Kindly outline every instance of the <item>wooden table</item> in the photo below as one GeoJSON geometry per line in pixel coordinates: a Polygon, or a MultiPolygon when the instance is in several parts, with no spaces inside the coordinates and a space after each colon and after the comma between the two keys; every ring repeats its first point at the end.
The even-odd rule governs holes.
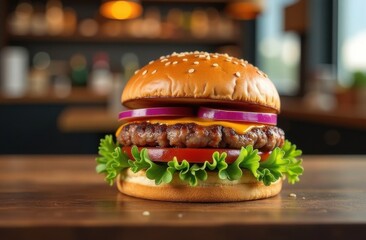
{"type": "Polygon", "coordinates": [[[347,156],[335,157],[304,156],[305,174],[299,184],[292,186],[286,184],[281,194],[271,199],[235,203],[209,204],[160,202],[137,199],[117,193],[116,188],[108,186],[94,171],[94,156],[0,156],[0,239],[164,239],[193,239],[197,237],[204,239],[313,239],[366,239],[366,157],[355,157],[347,156]],[[289,197],[290,193],[295,193],[297,197],[289,197]],[[150,215],[143,214],[146,210],[150,215]]]}

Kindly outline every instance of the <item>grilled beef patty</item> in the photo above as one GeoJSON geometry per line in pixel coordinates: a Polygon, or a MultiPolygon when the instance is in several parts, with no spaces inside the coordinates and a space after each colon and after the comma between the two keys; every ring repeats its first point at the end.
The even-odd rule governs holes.
{"type": "Polygon", "coordinates": [[[218,125],[207,126],[203,126],[193,123],[189,123],[169,125],[161,124],[157,123],[153,124],[148,122],[141,122],[137,123],[131,123],[124,126],[117,138],[118,142],[124,146],[130,146],[134,145],[144,147],[157,147],[204,148],[222,148],[239,149],[246,146],[251,145],[256,149],[263,152],[271,151],[277,146],[281,147],[284,142],[284,134],[283,130],[275,126],[255,127],[243,134],[238,134],[231,128],[218,125]]]}

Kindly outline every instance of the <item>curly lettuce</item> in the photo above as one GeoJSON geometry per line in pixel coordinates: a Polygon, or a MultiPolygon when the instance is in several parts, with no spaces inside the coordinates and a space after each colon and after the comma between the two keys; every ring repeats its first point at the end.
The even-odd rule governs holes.
{"type": "Polygon", "coordinates": [[[225,161],[227,156],[225,152],[221,153],[217,152],[213,153],[211,161],[206,161],[202,164],[191,164],[184,159],[180,161],[175,157],[170,161],[166,163],[155,163],[150,160],[147,149],[143,148],[140,152],[136,146],[132,147],[131,152],[133,159],[129,159],[126,153],[122,152],[121,147],[113,141],[112,135],[108,135],[103,139],[101,139],[99,149],[99,155],[96,159],[97,164],[96,171],[101,174],[105,174],[105,180],[112,185],[120,172],[127,168],[136,173],[142,170],[146,171],[146,178],[154,181],[157,186],[163,183],[169,183],[173,180],[174,174],[178,174],[180,180],[187,183],[191,186],[197,186],[199,182],[207,181],[208,175],[207,171],[215,171],[220,179],[233,181],[238,180],[243,176],[245,170],[246,174],[252,174],[257,180],[262,182],[268,186],[272,183],[285,176],[287,177],[289,183],[293,184],[299,181],[299,176],[303,174],[302,160],[299,158],[302,154],[301,150],[296,149],[297,146],[286,140],[282,148],[277,147],[271,153],[266,161],[262,161],[257,151],[252,146],[242,147],[238,157],[233,163],[229,164],[225,161]]]}

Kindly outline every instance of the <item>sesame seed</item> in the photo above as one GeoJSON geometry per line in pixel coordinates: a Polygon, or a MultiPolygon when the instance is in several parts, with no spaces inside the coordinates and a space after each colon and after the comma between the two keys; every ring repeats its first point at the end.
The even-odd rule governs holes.
{"type": "Polygon", "coordinates": [[[236,65],[239,63],[235,61],[232,63],[236,65]]]}
{"type": "Polygon", "coordinates": [[[303,197],[301,198],[304,200],[307,198],[303,197]]]}
{"type": "Polygon", "coordinates": [[[178,63],[178,61],[174,61],[172,64],[174,65],[178,63]]]}
{"type": "Polygon", "coordinates": [[[218,55],[212,55],[212,57],[217,58],[218,58],[218,55]]]}
{"type": "Polygon", "coordinates": [[[195,70],[191,68],[191,69],[188,70],[188,73],[193,73],[195,70]]]}
{"type": "Polygon", "coordinates": [[[184,54],[179,54],[178,57],[184,57],[186,55],[184,54]]]}
{"type": "Polygon", "coordinates": [[[145,74],[149,71],[145,70],[144,70],[142,74],[143,75],[147,75],[145,74]]]}
{"type": "Polygon", "coordinates": [[[198,56],[200,57],[198,58],[205,58],[206,56],[202,54],[198,56]]]}
{"type": "Polygon", "coordinates": [[[171,64],[171,62],[167,62],[166,64],[165,62],[165,66],[167,66],[171,64]]]}
{"type": "Polygon", "coordinates": [[[149,216],[150,214],[150,212],[149,211],[145,211],[141,214],[144,216],[149,216]]]}
{"type": "Polygon", "coordinates": [[[178,53],[174,52],[170,55],[173,56],[178,55],[176,54],[178,53]]]}
{"type": "Polygon", "coordinates": [[[149,64],[151,64],[155,61],[150,61],[149,64]]]}
{"type": "Polygon", "coordinates": [[[140,70],[137,70],[133,73],[137,74],[139,71],[140,70]]]}
{"type": "Polygon", "coordinates": [[[264,77],[268,77],[265,73],[258,69],[257,68],[257,73],[264,77]]]}
{"type": "Polygon", "coordinates": [[[296,198],[298,196],[294,193],[290,193],[289,196],[293,198],[296,198]]]}
{"type": "Polygon", "coordinates": [[[230,56],[226,53],[224,54],[223,55],[223,56],[228,57],[230,56]]]}
{"type": "Polygon", "coordinates": [[[193,63],[194,65],[198,65],[200,63],[198,61],[194,61],[193,63]]]}
{"type": "Polygon", "coordinates": [[[166,57],[165,56],[161,56],[160,59],[165,59],[166,57]]]}
{"type": "Polygon", "coordinates": [[[230,62],[231,62],[231,59],[230,58],[226,58],[225,61],[230,62]]]}
{"type": "Polygon", "coordinates": [[[210,56],[208,54],[206,57],[206,60],[210,60],[210,56]]]}
{"type": "Polygon", "coordinates": [[[236,77],[240,77],[241,76],[240,72],[236,72],[235,75],[236,77]]]}
{"type": "Polygon", "coordinates": [[[220,66],[216,63],[213,63],[212,65],[213,67],[217,67],[220,66]]]}
{"type": "Polygon", "coordinates": [[[164,62],[169,60],[165,58],[160,61],[163,62],[164,62]]]}
{"type": "Polygon", "coordinates": [[[154,74],[158,71],[156,69],[152,71],[152,74],[154,74]]]}
{"type": "Polygon", "coordinates": [[[178,218],[182,218],[183,216],[183,214],[182,213],[178,213],[177,217],[178,215],[178,218]]]}
{"type": "Polygon", "coordinates": [[[199,54],[200,52],[196,50],[195,52],[194,50],[194,54],[199,54]]]}
{"type": "Polygon", "coordinates": [[[242,66],[246,67],[246,64],[245,63],[241,63],[242,66]]]}
{"type": "Polygon", "coordinates": [[[186,58],[182,59],[182,61],[187,62],[188,60],[189,59],[186,58]]]}

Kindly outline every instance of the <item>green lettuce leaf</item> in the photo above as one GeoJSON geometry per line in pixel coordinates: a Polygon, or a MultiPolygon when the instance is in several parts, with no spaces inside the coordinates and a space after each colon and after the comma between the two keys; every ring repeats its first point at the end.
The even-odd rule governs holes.
{"type": "Polygon", "coordinates": [[[302,166],[302,160],[297,158],[302,155],[302,151],[295,148],[297,146],[288,141],[285,141],[285,143],[282,149],[285,152],[284,157],[287,161],[287,165],[285,167],[284,171],[283,171],[287,178],[289,183],[293,184],[299,181],[299,176],[302,175],[302,174],[304,170],[302,166]]]}
{"type": "Polygon", "coordinates": [[[151,166],[150,162],[151,162],[148,157],[147,150],[146,148],[142,149],[141,152],[139,152],[137,147],[135,146],[133,146],[131,150],[132,155],[134,159],[135,160],[128,160],[129,165],[131,166],[131,170],[135,173],[139,172],[140,170],[144,170],[149,168],[151,166]]]}
{"type": "Polygon", "coordinates": [[[205,169],[213,170],[216,168],[217,162],[213,161],[211,164],[209,161],[205,161],[204,164],[201,165],[197,164],[193,164],[185,174],[182,174],[184,180],[188,182],[190,186],[197,186],[198,184],[198,180],[202,181],[206,181],[208,177],[207,170],[205,169]]]}
{"type": "Polygon", "coordinates": [[[266,161],[260,163],[258,170],[258,175],[257,180],[262,181],[266,185],[270,185],[271,183],[276,181],[284,175],[288,178],[288,182],[292,184],[299,181],[299,176],[303,174],[302,160],[297,158],[302,154],[301,150],[297,150],[295,145],[290,142],[286,140],[282,148],[275,148],[270,155],[266,161]]]}
{"type": "Polygon", "coordinates": [[[103,139],[101,139],[98,154],[100,155],[96,159],[97,165],[96,169],[97,173],[105,173],[105,180],[111,185],[113,185],[114,180],[123,169],[130,167],[128,161],[128,157],[122,152],[120,147],[115,143],[114,143],[112,135],[108,135],[103,139]]]}
{"type": "Polygon", "coordinates": [[[189,171],[190,167],[190,164],[185,160],[183,160],[180,164],[178,161],[176,157],[174,157],[173,160],[168,162],[167,164],[170,169],[172,169],[171,171],[175,170],[174,171],[174,172],[177,171],[179,172],[179,177],[182,181],[183,180],[187,178],[186,176],[189,171]]]}
{"type": "Polygon", "coordinates": [[[247,146],[246,148],[242,147],[238,157],[233,163],[228,165],[225,161],[226,155],[222,156],[221,157],[219,161],[221,162],[225,162],[219,169],[219,178],[223,179],[227,179],[233,181],[233,180],[237,180],[241,178],[243,173],[242,169],[246,169],[250,171],[256,178],[257,176],[257,170],[259,166],[260,157],[258,154],[258,150],[253,150],[253,146],[247,146]]]}
{"type": "Polygon", "coordinates": [[[148,179],[153,180],[154,180],[156,185],[160,185],[162,183],[168,183],[172,181],[173,177],[174,169],[169,168],[166,164],[162,165],[159,165],[153,162],[149,159],[148,153],[146,148],[142,149],[139,153],[137,146],[133,146],[131,150],[132,155],[134,159],[135,160],[129,160],[128,162],[131,167],[131,170],[136,173],[137,172],[141,170],[146,170],[146,175],[148,179]]]}
{"type": "Polygon", "coordinates": [[[301,150],[296,149],[296,145],[292,144],[287,140],[282,148],[275,148],[266,161],[260,163],[260,157],[257,150],[254,150],[252,146],[243,147],[238,157],[231,165],[226,162],[227,153],[214,152],[212,156],[212,161],[206,161],[202,164],[190,164],[185,160],[180,161],[175,157],[170,161],[166,163],[155,163],[151,161],[148,155],[148,150],[144,147],[140,152],[136,146],[132,147],[131,152],[133,159],[128,159],[128,157],[114,141],[112,135],[108,135],[100,141],[99,151],[99,155],[96,159],[97,164],[96,171],[106,175],[105,179],[111,186],[115,179],[122,170],[129,167],[135,173],[145,169],[148,180],[154,180],[156,185],[172,182],[174,174],[178,174],[180,180],[186,182],[191,186],[197,186],[200,181],[206,181],[208,177],[207,171],[216,171],[220,179],[227,179],[231,181],[240,179],[243,174],[243,168],[252,173],[254,177],[261,181],[266,185],[269,185],[285,175],[288,179],[288,182],[292,184],[299,181],[299,176],[303,174],[302,160],[298,159],[302,154],[301,150]]]}
{"type": "MultiPolygon", "coordinates": [[[[254,151],[253,146],[248,146],[244,149],[246,150],[246,155],[243,160],[240,164],[240,168],[249,170],[253,175],[253,176],[258,177],[257,170],[258,169],[260,164],[259,163],[261,158],[260,157],[258,154],[258,150],[256,148],[254,151]]],[[[242,150],[243,152],[245,151],[243,150],[242,150]]]]}
{"type": "Polygon", "coordinates": [[[219,152],[214,152],[212,158],[214,163],[215,161],[216,163],[216,168],[218,171],[218,177],[221,179],[227,179],[229,178],[227,170],[228,165],[225,160],[227,156],[227,153],[224,152],[220,154],[219,152]]]}
{"type": "Polygon", "coordinates": [[[260,165],[258,169],[258,180],[261,181],[267,186],[276,181],[281,177],[282,177],[282,172],[284,168],[284,164],[287,162],[283,159],[284,153],[280,148],[275,148],[267,159],[266,161],[260,163],[260,165]]]}

